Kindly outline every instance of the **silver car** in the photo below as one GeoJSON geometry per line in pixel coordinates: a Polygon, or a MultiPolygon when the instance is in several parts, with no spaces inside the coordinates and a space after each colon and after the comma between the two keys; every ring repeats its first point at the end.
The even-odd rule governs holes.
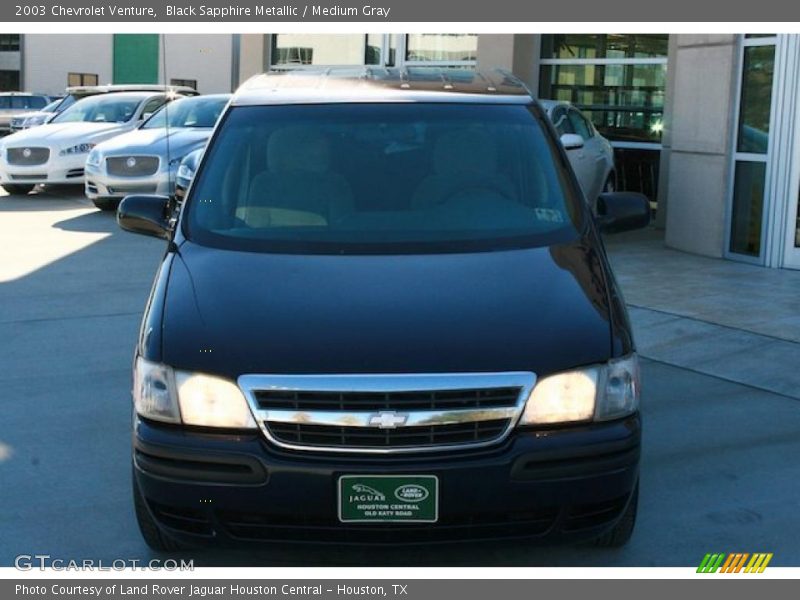
{"type": "Polygon", "coordinates": [[[11,122],[13,118],[25,113],[29,113],[34,110],[40,110],[53,100],[48,96],[41,94],[34,94],[18,92],[4,92],[0,94],[0,133],[6,133],[11,131],[11,122]]]}
{"type": "Polygon", "coordinates": [[[115,210],[121,199],[127,195],[135,193],[173,195],[178,167],[185,155],[204,146],[211,134],[218,118],[230,98],[230,94],[219,94],[193,97],[177,100],[155,114],[135,130],[96,146],[88,156],[85,168],[85,194],[99,209],[106,210],[115,210]]]}
{"type": "Polygon", "coordinates": [[[539,100],[557,131],[579,183],[590,205],[595,209],[598,196],[602,193],[615,191],[615,173],[613,149],[609,141],[598,132],[591,121],[569,102],[550,100],[539,100]]]}

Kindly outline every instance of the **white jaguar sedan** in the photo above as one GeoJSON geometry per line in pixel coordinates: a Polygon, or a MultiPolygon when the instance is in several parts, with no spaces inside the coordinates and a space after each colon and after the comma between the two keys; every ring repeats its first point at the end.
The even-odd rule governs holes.
{"type": "Polygon", "coordinates": [[[83,184],[84,167],[88,153],[99,143],[134,129],[145,119],[172,98],[172,94],[153,92],[121,92],[94,96],[80,100],[58,115],[50,122],[41,126],[9,135],[0,141],[0,185],[10,194],[27,194],[38,184],[83,184]]]}

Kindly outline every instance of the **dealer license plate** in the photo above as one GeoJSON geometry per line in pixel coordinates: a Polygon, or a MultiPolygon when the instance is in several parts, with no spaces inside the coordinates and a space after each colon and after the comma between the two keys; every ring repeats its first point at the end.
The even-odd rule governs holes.
{"type": "Polygon", "coordinates": [[[438,478],[433,475],[344,475],[339,478],[338,487],[338,514],[340,522],[436,522],[438,518],[438,478]]]}

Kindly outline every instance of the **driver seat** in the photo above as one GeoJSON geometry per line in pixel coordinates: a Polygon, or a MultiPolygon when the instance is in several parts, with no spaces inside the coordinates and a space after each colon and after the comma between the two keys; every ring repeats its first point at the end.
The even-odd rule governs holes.
{"type": "Polygon", "coordinates": [[[435,142],[433,153],[433,173],[423,179],[412,196],[411,204],[412,208],[431,208],[442,204],[460,191],[478,188],[494,190],[511,200],[516,198],[514,187],[508,179],[498,171],[498,154],[497,145],[492,137],[482,130],[474,128],[456,130],[442,134],[435,142]]]}

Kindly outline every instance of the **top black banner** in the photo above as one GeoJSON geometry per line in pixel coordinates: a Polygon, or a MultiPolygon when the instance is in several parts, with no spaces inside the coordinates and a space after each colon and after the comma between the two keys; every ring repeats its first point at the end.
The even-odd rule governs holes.
{"type": "Polygon", "coordinates": [[[796,22],[800,13],[795,4],[784,0],[762,0],[758,2],[738,0],[673,0],[669,2],[649,0],[572,0],[565,2],[506,0],[363,0],[356,2],[345,0],[308,3],[289,0],[279,4],[266,4],[253,0],[198,0],[170,3],[166,0],[123,0],[119,3],[94,0],[40,0],[36,2],[20,1],[0,4],[0,20],[7,23],[22,22],[293,22],[472,22],[719,22],[796,22]]]}

